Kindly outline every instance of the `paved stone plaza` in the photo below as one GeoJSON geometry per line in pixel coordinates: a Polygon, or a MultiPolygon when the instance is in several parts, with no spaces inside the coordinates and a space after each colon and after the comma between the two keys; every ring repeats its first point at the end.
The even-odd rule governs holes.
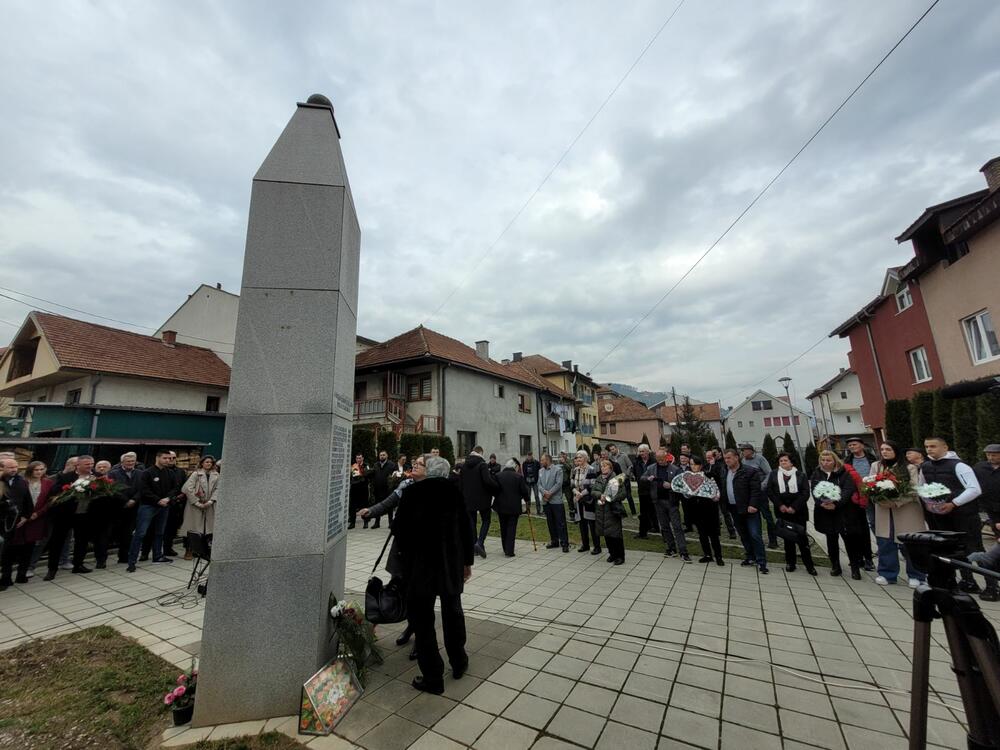
{"type": "MultiPolygon", "coordinates": [[[[380,628],[386,661],[375,669],[366,695],[337,729],[338,737],[312,739],[308,747],[440,750],[451,748],[648,748],[905,748],[909,697],[875,692],[872,685],[907,691],[912,634],[909,613],[911,590],[905,586],[877,587],[868,575],[860,582],[831,577],[822,568],[818,579],[774,565],[768,577],[742,567],[688,564],[653,553],[628,552],[625,566],[611,566],[601,557],[533,548],[519,541],[517,558],[503,558],[496,539],[489,539],[489,559],[478,560],[464,599],[469,629],[470,671],[460,682],[447,677],[445,696],[422,695],[408,686],[416,667],[393,642],[399,626],[380,628]]],[[[48,585],[38,578],[0,594],[0,648],[93,625],[110,624],[177,666],[187,666],[200,645],[203,602],[194,596],[160,607],[156,599],[186,585],[191,565],[180,560],[172,565],[146,565],[130,576],[121,565],[83,577],[63,572],[48,585]]],[[[929,737],[933,747],[964,748],[963,714],[939,627],[935,630],[930,696],[953,706],[930,705],[929,737]]],[[[347,589],[361,593],[386,531],[358,529],[349,535],[347,589]]],[[[165,733],[167,746],[274,728],[294,735],[294,719],[290,718],[165,733]]],[[[982,605],[996,625],[998,605],[982,605]]]]}

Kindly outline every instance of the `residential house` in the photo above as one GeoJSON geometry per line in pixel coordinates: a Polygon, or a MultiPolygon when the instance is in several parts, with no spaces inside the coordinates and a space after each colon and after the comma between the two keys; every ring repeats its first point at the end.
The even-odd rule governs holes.
{"type": "Polygon", "coordinates": [[[567,401],[571,396],[512,363],[505,365],[490,358],[488,341],[479,341],[474,348],[423,326],[418,327],[361,351],[355,359],[355,423],[381,425],[396,431],[446,435],[452,439],[457,456],[467,455],[477,444],[500,458],[521,456],[531,450],[536,456],[549,447],[555,431],[547,429],[546,396],[567,401]]]}
{"type": "Polygon", "coordinates": [[[657,446],[663,430],[663,423],[657,413],[635,399],[624,397],[608,388],[599,388],[597,401],[598,410],[601,415],[599,424],[601,445],[605,445],[610,441],[623,440],[633,447],[643,442],[644,435],[651,441],[653,449],[657,446]]]}
{"type": "MultiPolygon", "coordinates": [[[[720,447],[724,445],[725,431],[721,406],[719,402],[710,403],[698,402],[690,400],[695,417],[709,429],[720,447]]],[[[660,402],[652,407],[663,422],[663,435],[668,439],[683,418],[683,404],[674,405],[672,399],[669,404],[665,402],[660,402]]]]}
{"type": "Polygon", "coordinates": [[[813,391],[807,397],[811,404],[818,431],[820,446],[840,451],[846,449],[846,439],[852,436],[866,437],[869,444],[874,443],[874,436],[864,421],[862,414],[862,392],[859,378],[853,370],[841,368],[837,375],[813,391]]]}
{"type": "Polygon", "coordinates": [[[733,409],[726,419],[725,427],[731,431],[738,444],[749,443],[759,451],[766,436],[770,435],[781,450],[786,430],[800,448],[808,443],[812,438],[812,429],[809,414],[789,404],[785,396],[775,396],[763,390],[758,390],[733,409]]]}
{"type": "Polygon", "coordinates": [[[1000,157],[989,160],[980,170],[986,177],[987,189],[926,209],[916,221],[897,238],[898,242],[910,241],[915,257],[900,270],[901,280],[920,290],[940,360],[943,383],[948,384],[1000,375],[1000,346],[995,327],[1000,320],[1000,177],[1000,157]]]}
{"type": "Polygon", "coordinates": [[[220,283],[213,287],[202,283],[163,324],[153,335],[161,338],[165,332],[174,331],[177,342],[214,350],[221,359],[231,366],[239,305],[239,295],[224,291],[220,283]]]}
{"type": "MultiPolygon", "coordinates": [[[[98,445],[87,440],[100,440],[119,447],[123,441],[150,446],[158,443],[204,448],[221,455],[230,367],[211,349],[177,342],[169,330],[159,338],[43,312],[29,314],[0,361],[0,395],[13,399],[23,418],[21,438],[60,446],[63,453],[75,446],[98,445]]],[[[51,462],[63,454],[58,451],[45,457],[51,462]]]]}
{"type": "Polygon", "coordinates": [[[936,341],[929,322],[921,286],[902,277],[902,267],[893,267],[886,270],[879,294],[842,324],[832,331],[830,335],[849,339],[851,347],[848,357],[851,371],[857,376],[861,391],[861,420],[881,439],[884,428],[885,405],[888,400],[907,399],[918,391],[939,388],[945,383],[936,341]]]}
{"type": "Polygon", "coordinates": [[[597,384],[585,373],[580,373],[578,365],[574,365],[571,360],[566,360],[559,364],[541,355],[524,355],[520,352],[515,352],[512,356],[512,361],[520,364],[556,386],[562,391],[572,394],[576,402],[573,429],[576,436],[576,447],[591,447],[597,440],[599,417],[596,401],[597,384]]]}

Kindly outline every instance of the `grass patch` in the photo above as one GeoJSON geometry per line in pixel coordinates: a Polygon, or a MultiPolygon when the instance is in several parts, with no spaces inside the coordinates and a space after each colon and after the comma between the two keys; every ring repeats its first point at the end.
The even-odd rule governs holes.
{"type": "MultiPolygon", "coordinates": [[[[22,750],[142,750],[153,745],[172,720],[162,704],[162,695],[172,686],[181,670],[109,627],[100,626],[46,640],[32,641],[0,653],[0,747],[22,750]]],[[[198,750],[301,750],[305,747],[286,735],[272,732],[260,736],[200,742],[186,747],[198,750]]]]}
{"type": "Polygon", "coordinates": [[[0,746],[42,750],[71,748],[113,750],[142,750],[167,726],[170,717],[162,709],[162,695],[175,679],[180,670],[112,628],[101,626],[47,640],[28,642],[0,654],[0,746]]]}
{"type": "MultiPolygon", "coordinates": [[[[638,530],[638,517],[630,515],[623,520],[624,544],[626,550],[630,550],[663,553],[665,546],[660,535],[651,533],[647,539],[637,539],[633,536],[638,530]]],[[[723,557],[732,560],[743,560],[744,550],[738,539],[730,540],[723,523],[721,533],[723,557]]],[[[546,519],[536,515],[533,504],[531,521],[534,531],[534,537],[541,550],[550,540],[546,519]]],[[[816,567],[830,567],[830,561],[824,550],[814,540],[810,540],[810,548],[816,567]]],[[[779,550],[766,549],[769,563],[785,565],[784,542],[779,539],[779,550]]],[[[519,519],[516,538],[530,541],[532,537],[527,515],[522,515],[519,519]]],[[[686,535],[689,554],[696,559],[702,556],[702,549],[696,533],[686,535]]],[[[579,524],[567,522],[570,545],[575,548],[581,544],[579,524]]],[[[489,534],[491,536],[499,538],[499,517],[493,512],[489,534]]],[[[768,538],[764,529],[765,546],[768,538]]],[[[635,507],[640,508],[638,499],[635,507]]]]}

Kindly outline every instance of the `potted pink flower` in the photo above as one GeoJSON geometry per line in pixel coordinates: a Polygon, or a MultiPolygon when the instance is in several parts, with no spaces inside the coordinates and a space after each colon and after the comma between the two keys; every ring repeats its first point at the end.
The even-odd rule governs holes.
{"type": "Polygon", "coordinates": [[[179,675],[173,688],[165,694],[163,699],[164,705],[169,707],[172,711],[173,722],[176,727],[190,722],[193,714],[198,673],[198,669],[192,668],[189,672],[179,675]]]}

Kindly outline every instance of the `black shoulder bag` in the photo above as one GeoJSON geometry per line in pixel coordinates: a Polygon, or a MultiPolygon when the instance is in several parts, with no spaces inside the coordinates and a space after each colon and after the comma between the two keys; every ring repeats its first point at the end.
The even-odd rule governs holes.
{"type": "Polygon", "coordinates": [[[375,574],[394,534],[390,531],[382,550],[376,561],[366,588],[365,597],[365,618],[373,624],[388,624],[401,622],[407,618],[405,594],[403,587],[396,582],[391,580],[388,584],[384,584],[375,574]]]}

